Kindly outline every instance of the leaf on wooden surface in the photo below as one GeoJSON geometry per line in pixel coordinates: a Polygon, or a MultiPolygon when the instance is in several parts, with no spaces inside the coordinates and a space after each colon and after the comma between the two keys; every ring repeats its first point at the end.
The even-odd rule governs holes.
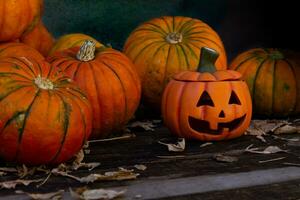
{"type": "Polygon", "coordinates": [[[214,144],[211,142],[207,142],[202,144],[201,143],[200,148],[201,148],[214,144]]]}
{"type": "Polygon", "coordinates": [[[35,183],[43,181],[43,179],[29,180],[18,179],[16,180],[12,180],[8,181],[0,182],[0,188],[9,189],[13,189],[18,185],[23,185],[27,186],[32,183],[35,183]]]}
{"type": "Polygon", "coordinates": [[[5,172],[9,173],[14,172],[12,173],[17,172],[17,169],[15,168],[4,167],[0,167],[0,172],[5,172]]]}
{"type": "Polygon", "coordinates": [[[297,127],[293,126],[287,124],[287,125],[282,126],[277,128],[277,129],[274,130],[274,134],[278,135],[281,134],[290,134],[297,133],[299,130],[297,127]]]}
{"type": "Polygon", "coordinates": [[[29,193],[21,191],[16,191],[17,194],[27,194],[31,199],[36,200],[48,200],[61,199],[64,192],[64,190],[60,190],[56,192],[46,193],[29,193]]]}
{"type": "Polygon", "coordinates": [[[185,139],[183,138],[179,138],[177,142],[178,143],[173,144],[169,143],[165,143],[160,141],[157,143],[164,145],[168,147],[168,151],[175,152],[183,152],[185,149],[185,139]]]}
{"type": "Polygon", "coordinates": [[[154,123],[153,121],[147,121],[143,122],[141,121],[137,121],[132,123],[128,125],[127,124],[127,128],[141,128],[146,131],[155,131],[156,126],[157,127],[154,123]]]}
{"type": "Polygon", "coordinates": [[[259,148],[251,148],[251,145],[245,149],[245,152],[247,152],[259,154],[272,154],[280,152],[289,152],[286,150],[284,150],[280,148],[277,146],[269,146],[262,151],[259,150],[259,148]]]}
{"type": "Polygon", "coordinates": [[[72,197],[77,199],[92,200],[111,200],[120,197],[124,195],[126,191],[125,190],[119,191],[112,190],[106,189],[90,189],[92,190],[86,189],[80,189],[73,191],[71,188],[70,191],[72,197]]]}
{"type": "Polygon", "coordinates": [[[134,165],[135,168],[139,170],[144,171],[147,169],[147,166],[140,164],[138,165],[134,165]]]}
{"type": "Polygon", "coordinates": [[[82,183],[88,183],[98,181],[106,181],[119,180],[117,181],[125,180],[129,180],[136,179],[139,174],[134,172],[133,170],[128,170],[123,168],[119,168],[119,171],[107,172],[106,172],[103,174],[91,174],[87,176],[83,177],[77,177],[68,173],[69,172],[64,171],[60,171],[60,170],[56,168],[57,169],[53,169],[52,172],[55,175],[57,175],[71,178],[76,180],[82,183]]]}
{"type": "Polygon", "coordinates": [[[230,163],[239,161],[238,160],[238,158],[237,157],[222,155],[224,154],[217,154],[213,157],[216,161],[230,163]]]}
{"type": "Polygon", "coordinates": [[[89,163],[85,163],[83,162],[84,158],[84,151],[83,149],[81,150],[76,154],[75,159],[73,162],[71,167],[69,168],[72,170],[78,170],[80,168],[87,168],[91,171],[92,170],[100,165],[101,164],[97,162],[89,163]]]}

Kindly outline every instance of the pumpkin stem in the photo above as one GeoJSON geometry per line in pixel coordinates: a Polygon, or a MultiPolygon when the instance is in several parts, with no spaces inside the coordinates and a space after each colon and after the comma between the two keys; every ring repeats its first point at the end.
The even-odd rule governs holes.
{"type": "Polygon", "coordinates": [[[94,41],[90,40],[86,40],[82,45],[80,48],[79,53],[78,51],[76,58],[77,56],[77,59],[81,61],[86,62],[93,60],[95,57],[96,43],[94,41]]]}
{"type": "Polygon", "coordinates": [[[269,54],[270,58],[274,60],[279,60],[284,59],[284,55],[278,50],[271,50],[269,54]]]}
{"type": "Polygon", "coordinates": [[[34,83],[41,89],[49,90],[53,90],[54,89],[54,85],[49,79],[41,77],[42,76],[38,75],[39,76],[34,79],[34,83]]]}
{"type": "Polygon", "coordinates": [[[166,37],[166,41],[170,43],[171,44],[176,44],[182,42],[182,39],[183,37],[181,33],[173,32],[171,33],[169,33],[166,37]]]}
{"type": "Polygon", "coordinates": [[[215,63],[217,59],[219,56],[218,52],[213,49],[207,47],[203,47],[201,48],[200,59],[197,71],[200,72],[208,72],[212,73],[216,71],[215,63]]]}

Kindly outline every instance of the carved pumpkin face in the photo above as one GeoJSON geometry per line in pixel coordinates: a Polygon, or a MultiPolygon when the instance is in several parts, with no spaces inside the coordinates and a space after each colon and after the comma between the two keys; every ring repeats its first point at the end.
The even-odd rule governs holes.
{"type": "Polygon", "coordinates": [[[240,79],[241,75],[237,72],[230,70],[223,70],[212,72],[183,72],[176,75],[169,83],[164,93],[162,104],[162,110],[164,121],[168,128],[174,133],[180,137],[191,138],[207,141],[229,139],[241,136],[250,124],[252,110],[251,97],[246,83],[240,79]]]}

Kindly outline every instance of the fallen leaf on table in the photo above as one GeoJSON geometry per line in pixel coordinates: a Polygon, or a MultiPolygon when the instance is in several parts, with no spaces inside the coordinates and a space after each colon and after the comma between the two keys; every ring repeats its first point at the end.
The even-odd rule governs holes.
{"type": "Polygon", "coordinates": [[[156,125],[153,125],[155,124],[151,121],[141,122],[142,121],[138,121],[134,122],[128,125],[127,127],[130,128],[139,128],[137,127],[144,129],[146,131],[155,131],[156,125]]]}
{"type": "Polygon", "coordinates": [[[278,128],[274,130],[274,134],[278,135],[281,134],[288,134],[297,133],[298,131],[297,127],[289,125],[283,125],[285,126],[278,127],[278,128]]]}
{"type": "Polygon", "coordinates": [[[146,170],[148,168],[144,165],[134,165],[135,168],[142,171],[146,170]]]}
{"type": "Polygon", "coordinates": [[[207,142],[202,144],[201,143],[200,148],[201,148],[214,144],[211,142],[207,142]]]}
{"type": "Polygon", "coordinates": [[[287,150],[283,150],[277,146],[270,146],[266,148],[262,151],[259,151],[259,148],[251,148],[249,147],[245,149],[245,153],[246,152],[261,154],[272,154],[280,152],[288,152],[287,150]]]}
{"type": "Polygon", "coordinates": [[[230,163],[238,161],[238,158],[237,157],[222,155],[224,154],[217,154],[213,157],[216,161],[230,163]]]}
{"type": "Polygon", "coordinates": [[[84,151],[82,150],[80,150],[76,155],[71,167],[72,170],[78,170],[80,168],[87,168],[91,171],[92,170],[100,165],[101,164],[97,162],[91,163],[86,163],[82,162],[84,159],[84,151]]]}
{"type": "Polygon", "coordinates": [[[176,152],[181,152],[185,150],[185,139],[183,138],[179,138],[177,142],[177,143],[173,144],[165,143],[160,141],[157,143],[167,146],[169,151],[176,152]]]}
{"type": "Polygon", "coordinates": [[[10,172],[8,173],[13,172],[17,172],[17,169],[15,168],[1,167],[0,170],[2,172],[10,172]]]}
{"type": "Polygon", "coordinates": [[[19,179],[15,180],[12,180],[8,181],[0,182],[0,188],[10,189],[14,189],[17,185],[23,185],[27,186],[32,183],[35,183],[43,181],[43,179],[30,180],[26,180],[19,179]]]}
{"type": "Polygon", "coordinates": [[[91,174],[87,176],[83,177],[77,177],[68,173],[69,172],[61,171],[56,168],[57,169],[53,169],[52,172],[54,175],[58,175],[68,177],[76,180],[82,183],[88,183],[98,181],[106,181],[119,180],[117,181],[125,180],[129,180],[136,179],[139,174],[133,172],[133,170],[129,170],[122,168],[119,169],[119,171],[107,172],[106,172],[103,174],[91,174]]]}
{"type": "Polygon", "coordinates": [[[77,199],[92,200],[111,200],[121,196],[125,194],[126,190],[118,191],[106,189],[94,189],[90,190],[86,189],[83,190],[81,189],[74,191],[71,188],[70,191],[72,197],[77,199]]]}
{"type": "Polygon", "coordinates": [[[56,192],[46,193],[29,193],[21,191],[16,191],[17,194],[27,194],[31,199],[38,200],[44,200],[57,199],[61,199],[64,192],[64,190],[60,190],[56,192]]]}

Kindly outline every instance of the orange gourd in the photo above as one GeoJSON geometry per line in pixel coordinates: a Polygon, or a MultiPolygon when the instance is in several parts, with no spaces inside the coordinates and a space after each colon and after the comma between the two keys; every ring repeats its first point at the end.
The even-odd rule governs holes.
{"type": "Polygon", "coordinates": [[[38,51],[29,46],[22,43],[2,43],[4,44],[0,44],[0,58],[11,57],[20,57],[31,58],[34,60],[40,60],[38,61],[45,60],[45,59],[38,51]]]}
{"type": "Polygon", "coordinates": [[[199,62],[200,49],[204,46],[212,48],[219,52],[220,56],[215,64],[218,69],[226,69],[227,65],[226,53],[222,42],[219,36],[213,29],[203,22],[197,19],[186,17],[177,16],[173,17],[172,16],[156,18],[144,23],[136,28],[130,35],[127,40],[124,47],[124,52],[134,63],[142,81],[143,100],[149,105],[155,108],[160,108],[162,94],[166,85],[173,75],[181,71],[190,70],[196,70],[199,62]]]}
{"type": "Polygon", "coordinates": [[[251,97],[246,83],[240,79],[242,74],[231,70],[222,70],[216,71],[214,63],[218,56],[217,52],[211,49],[204,47],[202,49],[200,62],[198,72],[190,71],[185,71],[175,75],[166,88],[163,95],[162,106],[162,113],[165,124],[175,135],[189,139],[197,139],[203,141],[212,141],[230,139],[241,136],[248,127],[250,123],[252,111],[251,97]]]}
{"type": "Polygon", "coordinates": [[[81,47],[86,40],[91,40],[95,42],[96,43],[96,47],[98,48],[104,45],[102,45],[102,44],[95,39],[88,35],[80,33],[74,33],[72,34],[68,34],[61,37],[57,40],[51,49],[49,53],[49,56],[53,55],[54,53],[58,51],[62,51],[73,47],[81,47]]]}
{"type": "Polygon", "coordinates": [[[76,153],[81,149],[90,134],[92,126],[91,122],[92,118],[90,105],[86,97],[72,81],[63,74],[58,72],[46,62],[23,58],[0,58],[0,157],[7,161],[21,163],[28,165],[57,164],[67,161],[76,153]]]}
{"type": "Polygon", "coordinates": [[[252,98],[254,111],[254,114],[272,117],[283,117],[293,115],[300,115],[300,69],[299,58],[290,52],[273,49],[266,49],[258,48],[249,50],[237,56],[230,65],[230,69],[239,71],[243,76],[249,87],[252,98]]]}
{"type": "Polygon", "coordinates": [[[140,81],[131,61],[122,53],[111,48],[104,47],[99,49],[95,49],[95,43],[90,40],[84,43],[80,48],[76,47],[63,51],[55,53],[49,60],[53,65],[59,68],[79,85],[81,89],[87,93],[93,109],[93,138],[106,137],[111,133],[122,129],[126,122],[131,119],[139,103],[141,90],[140,81]]]}
{"type": "Polygon", "coordinates": [[[40,53],[46,57],[48,54],[54,43],[54,39],[42,22],[41,20],[31,31],[25,33],[20,37],[20,41],[34,48],[40,52],[40,53]]]}
{"type": "Polygon", "coordinates": [[[43,1],[41,0],[0,0],[0,23],[1,27],[0,36],[0,42],[14,41],[20,37],[25,31],[33,28],[38,22],[40,20],[43,7],[43,1]]]}

